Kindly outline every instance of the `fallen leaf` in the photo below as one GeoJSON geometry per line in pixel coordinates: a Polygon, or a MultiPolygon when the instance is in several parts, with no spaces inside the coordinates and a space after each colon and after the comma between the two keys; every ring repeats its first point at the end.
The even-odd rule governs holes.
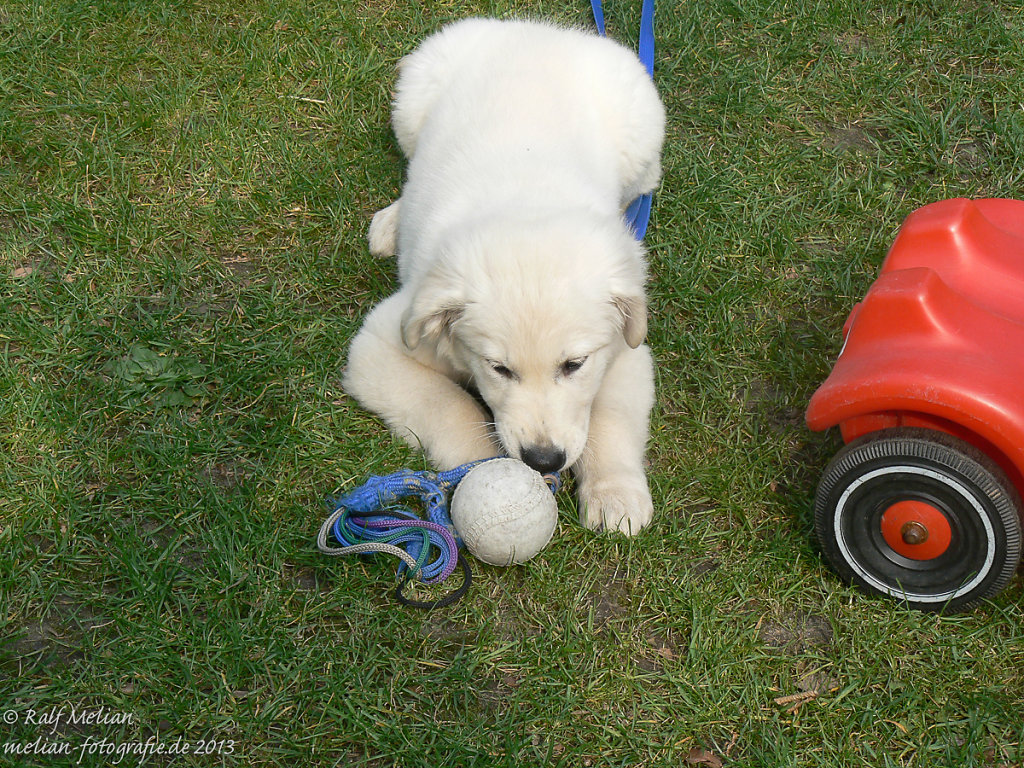
{"type": "Polygon", "coordinates": [[[709,751],[701,748],[695,747],[690,750],[685,761],[687,765],[698,765],[709,766],[709,768],[722,768],[723,762],[721,758],[709,751]]]}

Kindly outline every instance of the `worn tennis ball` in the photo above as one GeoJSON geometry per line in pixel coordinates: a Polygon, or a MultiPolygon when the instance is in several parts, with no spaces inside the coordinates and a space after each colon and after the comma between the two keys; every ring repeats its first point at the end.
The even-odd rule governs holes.
{"type": "Polygon", "coordinates": [[[557,525],[558,509],[552,493],[540,474],[517,459],[503,458],[487,461],[470,470],[457,486],[452,499],[450,511],[452,521],[469,551],[480,560],[493,565],[504,566],[526,562],[544,548],[550,540],[557,525]]]}

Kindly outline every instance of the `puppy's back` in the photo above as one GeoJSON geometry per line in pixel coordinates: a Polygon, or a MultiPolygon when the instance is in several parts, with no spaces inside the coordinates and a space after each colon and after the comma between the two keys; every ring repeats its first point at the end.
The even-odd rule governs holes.
{"type": "Polygon", "coordinates": [[[471,18],[447,26],[430,37],[401,61],[393,105],[393,127],[400,146],[409,160],[413,158],[420,133],[432,113],[448,99],[456,110],[467,112],[467,103],[477,102],[482,113],[495,114],[495,109],[484,106],[489,97],[500,99],[509,114],[517,104],[531,102],[531,111],[536,111],[536,100],[557,98],[564,106],[596,110],[607,131],[639,112],[659,135],[663,129],[664,111],[644,68],[634,52],[605,37],[573,28],[563,28],[542,21],[471,18]]]}

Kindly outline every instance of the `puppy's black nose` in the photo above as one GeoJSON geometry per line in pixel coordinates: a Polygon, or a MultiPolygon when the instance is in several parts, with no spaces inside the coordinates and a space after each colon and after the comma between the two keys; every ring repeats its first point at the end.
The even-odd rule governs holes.
{"type": "Polygon", "coordinates": [[[562,469],[566,460],[566,453],[559,448],[552,446],[541,446],[533,445],[524,447],[520,450],[520,458],[527,465],[539,473],[544,474],[555,472],[562,469]]]}

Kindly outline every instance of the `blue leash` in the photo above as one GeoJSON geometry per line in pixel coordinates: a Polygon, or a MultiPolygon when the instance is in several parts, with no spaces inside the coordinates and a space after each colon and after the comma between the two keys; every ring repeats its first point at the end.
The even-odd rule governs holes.
{"type": "MultiPolygon", "coordinates": [[[[653,79],[653,75],[655,48],[654,25],[654,0],[643,0],[642,4],[638,56],[653,79]]],[[[648,193],[639,197],[630,204],[625,215],[627,221],[631,226],[637,239],[642,240],[647,232],[652,205],[652,194],[648,193]]],[[[600,35],[605,36],[606,32],[602,4],[601,0],[591,0],[593,14],[596,26],[600,35]]]]}

